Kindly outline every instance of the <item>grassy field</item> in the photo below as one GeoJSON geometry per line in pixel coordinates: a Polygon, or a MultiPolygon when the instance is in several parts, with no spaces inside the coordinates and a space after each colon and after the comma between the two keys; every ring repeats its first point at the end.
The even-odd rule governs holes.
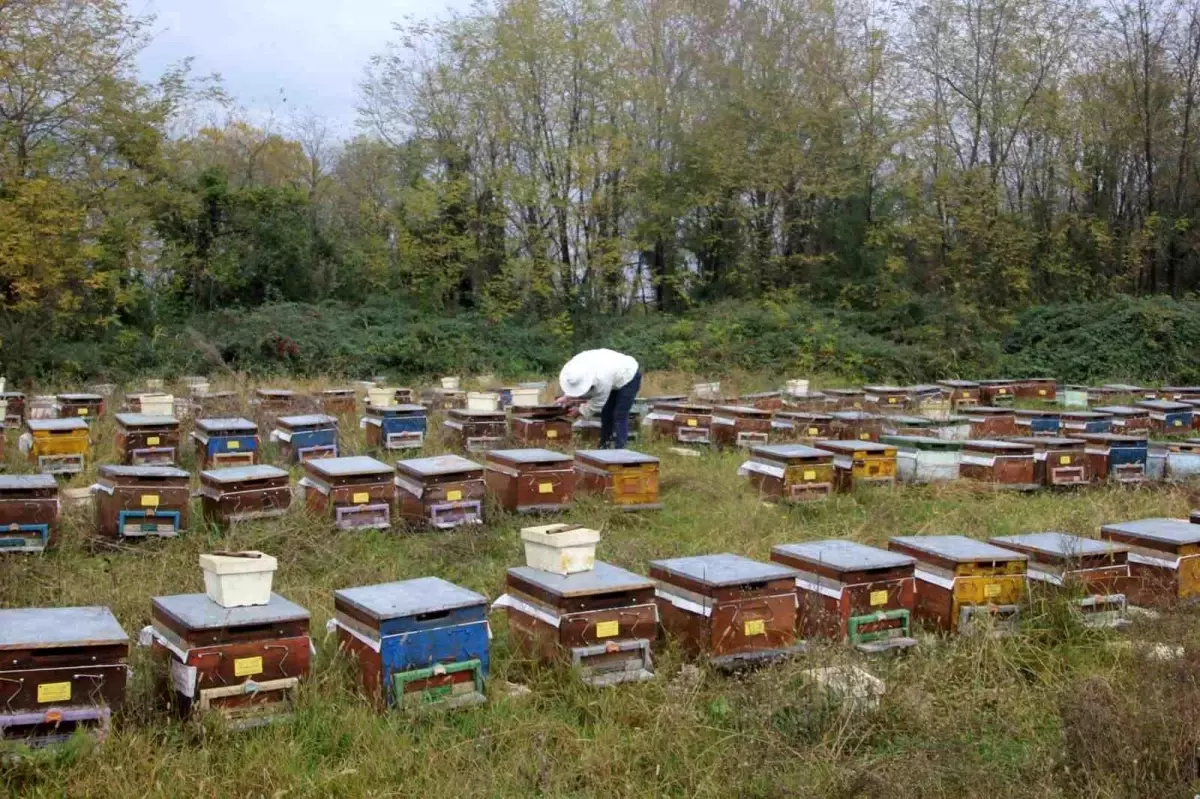
{"type": "MultiPolygon", "coordinates": [[[[481,796],[916,797],[1191,796],[1196,793],[1200,714],[1200,623],[1190,610],[1139,623],[1125,633],[1090,632],[1076,626],[1058,601],[1036,600],[1026,612],[1022,635],[1004,640],[926,638],[904,657],[867,659],[833,646],[818,646],[803,660],[738,676],[688,670],[670,647],[657,655],[657,680],[605,690],[583,688],[568,670],[539,667],[511,656],[502,614],[495,614],[490,703],[454,713],[376,713],[359,692],[351,666],[324,632],[336,588],[429,575],[441,576],[496,598],[503,590],[505,568],[522,562],[518,519],[494,513],[483,529],[438,534],[403,532],[340,533],[297,510],[283,520],[239,526],[225,536],[195,525],[180,539],[116,548],[95,543],[90,516],[70,515],[60,550],[44,557],[12,556],[0,560],[0,602],[4,607],[95,604],[110,606],[131,636],[149,621],[151,595],[203,591],[196,555],[217,548],[255,548],[279,557],[275,590],[311,610],[318,655],[292,722],[236,734],[214,721],[180,723],[151,700],[155,667],[145,650],[135,650],[128,703],[103,747],[78,744],[0,764],[1,796],[481,796]],[[804,684],[802,670],[846,662],[860,665],[887,682],[887,691],[877,711],[856,710],[825,701],[804,684]],[[1186,647],[1185,659],[1160,663],[1130,641],[1168,642],[1186,647]],[[509,681],[532,689],[526,696],[509,695],[509,681]]],[[[815,506],[789,509],[762,504],[735,473],[741,458],[732,452],[685,459],[654,445],[639,448],[662,455],[664,512],[620,516],[593,502],[580,502],[568,519],[601,528],[600,557],[643,574],[652,558],[728,551],[765,559],[772,544],[837,536],[880,545],[894,534],[962,533],[976,537],[1049,529],[1094,536],[1103,521],[1187,513],[1194,503],[1186,488],[1105,489],[1025,496],[995,493],[963,485],[868,491],[815,506]]],[[[98,461],[112,461],[111,421],[98,426],[98,461]]],[[[361,452],[361,431],[348,419],[346,449],[361,452]]]]}

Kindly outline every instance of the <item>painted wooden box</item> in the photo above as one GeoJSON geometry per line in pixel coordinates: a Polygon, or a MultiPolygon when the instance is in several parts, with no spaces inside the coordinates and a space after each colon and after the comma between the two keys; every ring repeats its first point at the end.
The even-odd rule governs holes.
{"type": "Polygon", "coordinates": [[[1088,539],[1060,532],[1041,532],[1021,535],[1003,536],[990,539],[991,544],[1024,554],[1029,558],[1027,575],[1032,584],[1070,593],[1085,625],[1091,627],[1117,627],[1126,625],[1127,591],[1130,579],[1129,547],[1108,541],[1088,539]]]}
{"type": "Polygon", "coordinates": [[[448,529],[465,525],[482,524],[484,519],[483,506],[486,492],[483,466],[456,455],[443,455],[434,457],[398,461],[396,465],[397,507],[402,518],[409,523],[418,522],[439,529],[448,529]]]}
{"type": "Polygon", "coordinates": [[[888,414],[883,421],[883,435],[911,435],[936,437],[936,431],[947,423],[943,421],[904,414],[888,414]]]}
{"type": "Polygon", "coordinates": [[[970,424],[970,439],[980,439],[1010,437],[1020,435],[1015,413],[1011,407],[981,406],[964,409],[963,414],[970,424]]]}
{"type": "Polygon", "coordinates": [[[490,634],[485,596],[432,576],[409,580],[338,590],[334,592],[335,623],[340,647],[356,658],[366,694],[379,705],[406,707],[432,706],[457,707],[485,702],[490,656],[490,634]]]}
{"type": "Polygon", "coordinates": [[[26,424],[28,439],[28,459],[40,472],[48,474],[76,474],[82,472],[90,452],[89,430],[86,422],[81,418],[57,419],[38,419],[28,418],[26,424]]]}
{"type": "Polygon", "coordinates": [[[127,539],[149,537],[176,537],[188,527],[190,492],[190,473],[173,466],[151,465],[102,465],[93,490],[97,529],[100,535],[113,539],[127,539]]]}
{"type": "Polygon", "coordinates": [[[1092,479],[1098,482],[1106,481],[1127,484],[1143,483],[1147,478],[1148,452],[1148,440],[1144,437],[1124,435],[1115,433],[1093,433],[1080,436],[1086,443],[1085,448],[1092,479]]]}
{"type": "Polygon", "coordinates": [[[1101,538],[1126,545],[1130,548],[1128,559],[1131,574],[1127,596],[1129,602],[1135,605],[1158,608],[1172,608],[1183,602],[1191,602],[1200,597],[1200,526],[1183,519],[1152,518],[1107,524],[1101,526],[1101,538]]]}
{"type": "Polygon", "coordinates": [[[864,387],[864,399],[865,407],[877,413],[883,413],[902,412],[907,405],[909,393],[907,388],[887,385],[869,385],[864,387]]]}
{"type": "Polygon", "coordinates": [[[656,584],[656,598],[663,630],[692,655],[707,655],[712,664],[720,668],[733,668],[802,654],[805,646],[796,639],[797,602],[795,581],[799,573],[790,567],[756,561],[737,555],[724,553],[650,561],[650,575],[656,584]]]}
{"type": "Polygon", "coordinates": [[[285,463],[294,464],[322,458],[337,458],[339,453],[338,441],[339,435],[337,418],[322,413],[296,416],[283,416],[278,418],[271,436],[278,444],[281,457],[285,463]]]}
{"type": "Polygon", "coordinates": [[[712,435],[713,443],[723,448],[745,447],[768,443],[772,429],[772,412],[751,407],[732,405],[714,406],[712,420],[712,435]]]}
{"type": "Polygon", "coordinates": [[[507,615],[509,640],[517,652],[532,660],[548,663],[567,661],[580,672],[581,680],[597,687],[653,678],[651,647],[658,637],[659,611],[655,601],[654,583],[647,578],[601,561],[596,561],[593,570],[562,575],[524,566],[508,569],[505,593],[492,607],[504,608],[507,615]]]}
{"type": "Polygon", "coordinates": [[[59,489],[54,476],[45,474],[28,475],[0,475],[0,552],[41,552],[55,547],[58,541],[60,514],[59,489]]]}
{"type": "MultiPolygon", "coordinates": [[[[573,443],[577,446],[598,446],[601,440],[602,424],[600,420],[595,418],[578,418],[572,424],[573,443]]],[[[636,442],[639,437],[639,429],[642,423],[642,417],[636,409],[631,411],[628,420],[628,433],[627,442],[636,442]]]]}
{"type": "Polygon", "coordinates": [[[788,393],[784,398],[784,410],[806,413],[819,413],[824,414],[828,413],[828,406],[829,400],[823,392],[815,391],[810,391],[806,394],[800,395],[788,393]]]}
{"type": "Polygon", "coordinates": [[[1087,386],[1075,384],[1066,384],[1058,387],[1057,396],[1057,402],[1060,407],[1071,410],[1080,410],[1089,408],[1089,390],[1087,386]]]}
{"type": "Polygon", "coordinates": [[[1006,379],[979,380],[981,404],[992,407],[999,407],[1012,406],[1017,392],[1017,381],[1006,379]]]}
{"type": "Polygon", "coordinates": [[[1060,429],[1063,436],[1078,436],[1088,433],[1107,433],[1112,431],[1113,415],[1097,411],[1090,411],[1063,411],[1060,417],[1060,429]]]}
{"type": "Polygon", "coordinates": [[[180,443],[180,422],[172,416],[149,415],[138,413],[119,413],[115,415],[116,429],[116,445],[121,462],[128,465],[170,465],[178,462],[180,443]]]}
{"type": "Polygon", "coordinates": [[[337,388],[322,390],[318,397],[322,413],[334,416],[349,416],[355,414],[357,409],[355,389],[349,388],[337,388]]]}
{"type": "Polygon", "coordinates": [[[965,633],[972,630],[982,617],[997,631],[1011,631],[1015,628],[1026,589],[1027,556],[1016,552],[959,535],[892,537],[887,549],[916,559],[916,595],[914,609],[916,619],[938,630],[949,633],[965,633]]]}
{"type": "Polygon", "coordinates": [[[917,385],[907,387],[908,395],[907,410],[923,417],[934,419],[945,419],[950,415],[952,408],[951,402],[941,386],[935,385],[917,385]]]}
{"type": "Polygon", "coordinates": [[[821,638],[847,642],[863,651],[874,652],[908,648],[914,645],[911,622],[915,601],[914,558],[848,540],[824,540],[795,544],[785,544],[771,547],[771,560],[797,570],[798,628],[800,635],[806,639],[821,638]]]}
{"type": "Polygon", "coordinates": [[[827,499],[833,491],[835,481],[834,456],[828,452],[799,444],[782,444],[778,445],[762,445],[751,448],[750,459],[741,465],[739,473],[747,477],[750,483],[763,497],[788,502],[807,502],[827,499]]]}
{"type": "Polygon", "coordinates": [[[0,403],[4,403],[3,425],[10,427],[20,427],[24,423],[26,416],[26,407],[25,394],[18,392],[0,392],[0,403]]]}
{"type": "Polygon", "coordinates": [[[447,411],[447,418],[444,422],[445,431],[454,445],[468,452],[485,452],[503,444],[507,433],[507,418],[504,412],[466,409],[452,409],[447,411]]]}
{"type": "Polygon", "coordinates": [[[0,608],[0,740],[21,742],[36,748],[64,742],[79,730],[101,737],[108,732],[112,711],[119,709],[125,700],[128,675],[129,638],[107,607],[0,608]]]}
{"type": "Polygon", "coordinates": [[[528,449],[490,450],[485,456],[485,478],[488,491],[503,509],[517,513],[554,512],[569,509],[573,502],[575,479],[572,456],[545,449],[532,448],[528,449]]]}
{"type": "Polygon", "coordinates": [[[289,389],[259,388],[255,391],[250,403],[253,409],[255,418],[262,429],[267,430],[275,428],[277,420],[282,416],[302,415],[307,409],[306,405],[310,404],[307,398],[295,391],[289,389]]]}
{"type": "Polygon", "coordinates": [[[1098,406],[1093,410],[1109,415],[1112,419],[1112,432],[1120,434],[1131,434],[1148,432],[1150,428],[1150,410],[1132,406],[1110,405],[1098,406]]]}
{"type": "Polygon", "coordinates": [[[661,403],[653,406],[652,411],[647,417],[655,433],[667,439],[686,444],[712,444],[712,429],[713,410],[711,406],[682,403],[661,403]]]}
{"type": "Polygon", "coordinates": [[[981,385],[973,381],[953,379],[940,381],[938,385],[942,387],[950,400],[952,410],[963,410],[981,404],[981,385]]]}
{"type": "Polygon", "coordinates": [[[846,441],[878,442],[884,430],[884,418],[878,415],[859,411],[839,411],[832,413],[831,432],[833,438],[846,441]]]}
{"type": "Polygon", "coordinates": [[[865,407],[866,391],[857,388],[824,389],[826,406],[829,411],[862,411],[865,407]]]}
{"type": "Polygon", "coordinates": [[[1028,378],[1017,381],[1016,386],[1016,394],[1018,399],[1025,400],[1037,400],[1049,402],[1056,401],[1057,397],[1057,381],[1053,378],[1028,378]]]}
{"type": "Polygon", "coordinates": [[[1147,400],[1135,403],[1135,407],[1141,408],[1149,412],[1149,423],[1151,431],[1161,435],[1181,435],[1190,433],[1193,425],[1193,407],[1186,403],[1178,401],[1160,400],[1147,400]]]}
{"type": "Polygon", "coordinates": [[[514,407],[512,411],[511,426],[512,440],[517,444],[523,447],[571,446],[572,424],[567,414],[567,408],[557,405],[537,405],[533,406],[514,407]]]}
{"type": "Polygon", "coordinates": [[[202,471],[200,477],[201,486],[199,491],[205,520],[223,526],[237,522],[283,515],[289,508],[292,497],[288,472],[270,465],[219,468],[202,471]]]}
{"type": "Polygon", "coordinates": [[[1086,442],[1081,439],[1039,436],[1012,439],[1013,443],[1023,443],[1034,447],[1034,481],[1042,486],[1057,487],[1083,485],[1091,482],[1091,475],[1086,448],[1086,442]]]}
{"type": "Polygon", "coordinates": [[[158,392],[146,392],[148,393],[132,394],[127,396],[126,401],[128,412],[154,416],[171,416],[174,411],[175,395],[158,392]]]}
{"type": "Polygon", "coordinates": [[[105,412],[105,400],[102,395],[89,393],[59,393],[56,398],[58,417],[64,419],[79,418],[89,420],[100,418],[105,412]]]}
{"type": "Polygon", "coordinates": [[[772,423],[773,430],[779,439],[795,441],[811,444],[817,441],[832,438],[833,417],[829,414],[803,411],[780,411],[775,413],[772,423]]]}
{"type": "Polygon", "coordinates": [[[736,404],[755,408],[761,410],[774,412],[780,410],[784,407],[783,393],[779,391],[767,391],[739,395],[736,404]]]}
{"type": "Polygon", "coordinates": [[[575,490],[577,494],[590,494],[602,497],[606,503],[619,510],[632,511],[661,509],[663,505],[659,495],[660,462],[658,458],[626,449],[609,450],[576,450],[574,454],[575,490]]]}
{"type": "Polygon", "coordinates": [[[306,508],[315,514],[332,518],[337,529],[347,530],[366,529],[385,529],[390,526],[392,507],[395,497],[395,470],[387,464],[366,456],[311,459],[305,462],[305,475],[299,483],[304,487],[306,508]]]}
{"type": "Polygon", "coordinates": [[[964,441],[960,467],[960,477],[1010,488],[1025,490],[1035,487],[1035,449],[1032,445],[1010,441],[980,440],[964,441]]]}
{"type": "Polygon", "coordinates": [[[241,411],[241,398],[233,391],[218,391],[198,394],[193,397],[196,416],[203,418],[235,418],[241,411]]]}
{"type": "Polygon", "coordinates": [[[1158,393],[1159,399],[1181,402],[1195,401],[1200,400],[1200,387],[1194,386],[1165,386],[1158,393]]]}
{"type": "Polygon", "coordinates": [[[1059,411],[1028,409],[1017,409],[1015,413],[1016,423],[1021,436],[1058,436],[1061,430],[1061,415],[1059,411]]]}
{"type": "Polygon", "coordinates": [[[816,442],[816,448],[834,454],[835,482],[835,491],[848,492],[861,485],[895,485],[897,470],[897,451],[895,447],[870,441],[827,441],[816,442]]]}
{"type": "Polygon", "coordinates": [[[958,479],[962,452],[963,442],[925,436],[885,436],[880,440],[883,444],[895,447],[897,452],[897,477],[904,482],[925,483],[954,481],[958,479]]]}
{"type": "Polygon", "coordinates": [[[229,418],[198,418],[191,436],[195,444],[195,458],[200,469],[222,467],[255,465],[258,461],[260,443],[257,424],[244,418],[233,417],[229,418]]]}
{"type": "Polygon", "coordinates": [[[436,388],[421,392],[421,403],[431,410],[462,410],[466,408],[467,400],[467,393],[461,390],[453,389],[436,388]]]}
{"type": "Polygon", "coordinates": [[[367,404],[361,425],[365,431],[367,446],[377,450],[395,451],[409,449],[420,449],[424,445],[428,424],[427,411],[423,406],[414,404],[399,404],[383,407],[367,404]]]}
{"type": "Polygon", "coordinates": [[[306,609],[272,592],[266,605],[225,608],[201,593],[152,597],[151,621],[152,653],[167,665],[169,681],[165,688],[181,715],[217,713],[236,728],[252,727],[286,718],[292,711],[296,690],[310,672],[313,648],[310,636],[310,614],[306,609]]]}

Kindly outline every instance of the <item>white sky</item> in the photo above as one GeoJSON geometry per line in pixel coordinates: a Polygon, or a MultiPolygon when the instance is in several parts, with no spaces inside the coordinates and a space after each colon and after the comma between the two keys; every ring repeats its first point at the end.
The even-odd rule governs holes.
{"type": "Polygon", "coordinates": [[[464,0],[194,0],[129,0],[129,10],[136,14],[154,14],[156,37],[140,58],[143,79],[154,80],[170,65],[193,56],[197,74],[221,73],[226,90],[256,119],[272,113],[281,120],[309,110],[329,119],[331,128],[344,135],[353,131],[358,86],[369,58],[380,52],[394,36],[391,24],[408,16],[423,18],[445,16],[450,8],[466,9],[464,0]]]}

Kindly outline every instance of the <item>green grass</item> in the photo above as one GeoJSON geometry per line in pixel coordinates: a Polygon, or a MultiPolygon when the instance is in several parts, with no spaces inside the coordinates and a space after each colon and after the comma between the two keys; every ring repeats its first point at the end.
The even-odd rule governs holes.
{"type": "MultiPolygon", "coordinates": [[[[502,614],[495,615],[489,704],[453,713],[376,712],[361,694],[351,666],[324,632],[337,588],[434,574],[494,597],[503,592],[505,568],[521,563],[520,519],[494,513],[484,529],[449,532],[336,533],[328,522],[296,511],[283,519],[240,526],[223,536],[198,525],[179,539],[116,548],[94,543],[90,516],[69,515],[60,550],[42,557],[10,556],[0,559],[0,602],[4,607],[97,604],[111,607],[131,636],[149,621],[151,595],[202,591],[197,554],[217,548],[261,548],[280,559],[274,589],[311,610],[318,655],[292,722],[237,734],[214,720],[180,722],[154,703],[151,687],[156,668],[145,650],[134,649],[128,702],[103,746],[78,745],[0,764],[0,795],[45,796],[592,796],[803,797],[898,796],[1193,796],[1197,745],[1200,741],[1200,670],[1193,665],[1200,642],[1200,625],[1187,609],[1122,634],[1089,632],[1074,625],[1053,599],[1030,605],[1022,635],[1001,641],[927,637],[904,657],[867,659],[831,645],[819,645],[803,660],[736,676],[681,671],[682,658],[669,647],[656,654],[657,680],[604,690],[582,687],[567,670],[521,662],[510,653],[502,614]],[[888,689],[877,712],[854,711],[820,699],[800,678],[804,668],[854,662],[886,681],[888,689]],[[1118,643],[1130,639],[1180,643],[1189,655],[1179,664],[1157,664],[1118,643]],[[520,699],[505,696],[505,681],[527,685],[533,693],[520,699]]],[[[895,534],[964,533],[978,538],[1047,529],[1094,536],[1103,521],[1187,513],[1193,503],[1187,488],[1103,489],[1021,496],[958,485],[868,491],[797,509],[763,504],[736,475],[740,455],[725,452],[684,459],[652,444],[642,448],[662,456],[663,512],[621,516],[592,501],[580,502],[567,519],[602,529],[599,557],[643,574],[652,558],[729,551],[765,559],[773,544],[840,536],[879,545],[895,534]]],[[[97,426],[98,459],[112,461],[110,421],[97,426]]],[[[344,444],[360,452],[360,430],[349,422],[344,444]]]]}

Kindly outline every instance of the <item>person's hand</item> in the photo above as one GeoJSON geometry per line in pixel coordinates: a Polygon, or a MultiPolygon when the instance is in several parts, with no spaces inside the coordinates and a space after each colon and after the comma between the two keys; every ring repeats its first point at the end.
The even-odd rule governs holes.
{"type": "Polygon", "coordinates": [[[577,404],[567,405],[566,413],[567,419],[574,419],[580,416],[580,405],[577,404]]]}
{"type": "Polygon", "coordinates": [[[567,406],[571,403],[571,398],[565,395],[561,395],[555,399],[554,404],[561,406],[567,406]]]}

